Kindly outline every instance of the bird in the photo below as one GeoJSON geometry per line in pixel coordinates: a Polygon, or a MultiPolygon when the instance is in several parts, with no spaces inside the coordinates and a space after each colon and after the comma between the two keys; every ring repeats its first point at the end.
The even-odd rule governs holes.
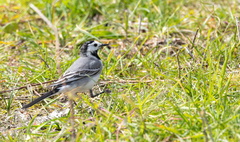
{"type": "Polygon", "coordinates": [[[64,73],[59,79],[49,86],[52,88],[51,91],[45,93],[41,96],[29,103],[23,106],[22,109],[25,109],[30,107],[43,100],[44,99],[54,95],[57,95],[63,93],[72,93],[70,94],[83,93],[89,91],[91,99],[92,98],[96,97],[99,95],[103,93],[104,93],[104,91],[97,94],[93,94],[92,88],[97,82],[99,78],[103,68],[103,64],[99,56],[98,55],[98,51],[101,47],[105,46],[109,47],[109,44],[104,44],[97,41],[92,40],[86,42],[81,46],[80,51],[80,56],[64,73]]]}

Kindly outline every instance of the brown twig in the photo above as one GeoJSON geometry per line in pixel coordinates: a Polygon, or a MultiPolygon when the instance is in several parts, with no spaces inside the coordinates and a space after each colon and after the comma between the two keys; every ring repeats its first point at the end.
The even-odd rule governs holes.
{"type": "Polygon", "coordinates": [[[51,68],[50,67],[46,61],[39,55],[37,55],[45,64],[47,67],[47,68],[51,68]]]}
{"type": "Polygon", "coordinates": [[[75,122],[74,113],[75,115],[74,108],[74,102],[72,98],[71,97],[69,102],[70,104],[70,117],[69,121],[70,119],[71,131],[71,141],[74,142],[75,142],[76,137],[76,133],[74,125],[75,124],[74,120],[75,122]]]}
{"type": "Polygon", "coordinates": [[[100,84],[104,84],[113,83],[141,83],[139,82],[144,83],[149,83],[153,81],[151,80],[121,80],[109,81],[105,80],[107,81],[100,81],[100,84]]]}
{"type": "Polygon", "coordinates": [[[125,120],[122,120],[118,127],[116,131],[116,141],[119,142],[119,134],[123,126],[124,126],[125,120]]]}
{"type": "Polygon", "coordinates": [[[41,17],[54,32],[56,40],[55,38],[56,55],[55,53],[56,62],[59,75],[60,73],[61,75],[60,61],[59,63],[60,59],[59,61],[60,53],[60,48],[59,37],[57,28],[47,19],[47,17],[42,14],[42,13],[35,5],[31,4],[29,6],[41,17]]]}
{"type": "MultiPolygon", "coordinates": [[[[144,80],[146,81],[142,80],[123,80],[117,81],[117,80],[115,81],[100,81],[100,84],[116,83],[141,83],[139,82],[144,83],[149,83],[153,81],[151,80],[144,80]]],[[[11,91],[24,89],[29,87],[30,86],[36,86],[44,84],[47,84],[58,80],[50,80],[50,81],[39,83],[26,85],[21,87],[11,89],[7,90],[0,91],[0,95],[2,93],[12,92],[11,91]]]]}
{"type": "Polygon", "coordinates": [[[20,87],[7,90],[1,91],[0,90],[0,94],[3,93],[11,92],[11,91],[24,89],[29,87],[30,86],[36,86],[44,84],[47,84],[55,81],[57,80],[50,80],[52,81],[42,82],[44,83],[39,83],[27,85],[20,87]]]}
{"type": "Polygon", "coordinates": [[[180,51],[178,51],[177,54],[176,59],[177,57],[178,70],[178,78],[181,79],[181,66],[179,58],[180,51]]]}
{"type": "Polygon", "coordinates": [[[191,47],[190,48],[190,52],[188,52],[189,55],[194,59],[195,59],[192,53],[193,53],[193,49],[195,45],[195,43],[199,30],[198,28],[194,36],[191,47]]]}
{"type": "MultiPolygon", "coordinates": [[[[106,114],[110,114],[112,113],[102,107],[99,107],[98,109],[106,113],[106,114]]],[[[123,119],[114,114],[112,114],[113,117],[119,120],[123,120],[123,119]]]]}
{"type": "Polygon", "coordinates": [[[238,39],[240,42],[240,22],[237,16],[236,18],[236,23],[237,31],[238,39]]]}
{"type": "Polygon", "coordinates": [[[191,48],[192,50],[194,48],[197,35],[198,35],[199,30],[198,28],[194,36],[191,48]]]}
{"type": "Polygon", "coordinates": [[[142,18],[143,17],[139,16],[139,25],[138,30],[138,34],[139,36],[141,32],[141,28],[142,18]]]}
{"type": "Polygon", "coordinates": [[[210,141],[209,140],[209,139],[213,142],[214,142],[214,139],[213,138],[211,126],[210,126],[206,117],[206,113],[204,109],[199,112],[202,122],[203,132],[205,139],[206,142],[210,141]]]}
{"type": "MultiPolygon", "coordinates": [[[[17,97],[19,98],[14,98],[16,100],[30,100],[27,98],[17,97]]],[[[13,99],[10,97],[4,97],[0,98],[0,100],[11,99],[13,99]]]]}
{"type": "Polygon", "coordinates": [[[26,40],[22,39],[19,41],[14,45],[9,48],[13,49],[16,48],[18,46],[24,43],[25,41],[26,40]]]}

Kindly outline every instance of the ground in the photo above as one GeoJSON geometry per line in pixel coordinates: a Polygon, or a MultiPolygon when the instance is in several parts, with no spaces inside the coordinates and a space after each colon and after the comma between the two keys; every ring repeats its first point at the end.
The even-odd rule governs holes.
{"type": "Polygon", "coordinates": [[[89,1],[73,0],[52,1],[48,0],[32,1],[28,0],[14,1],[6,0],[0,2],[1,18],[0,23],[1,27],[0,38],[0,89],[1,93],[0,126],[0,140],[5,141],[24,141],[28,140],[47,141],[178,141],[240,141],[240,106],[240,44],[240,2],[236,0],[215,0],[207,1],[181,0],[177,1],[169,0],[134,0],[130,1],[110,0],[93,0],[89,1]],[[104,43],[109,43],[111,47],[102,49],[99,53],[104,65],[103,71],[98,84],[94,87],[96,92],[108,89],[108,93],[103,94],[97,98],[91,99],[88,95],[80,94],[74,98],[75,104],[74,124],[70,123],[69,105],[58,96],[51,97],[24,111],[21,107],[49,89],[48,86],[52,80],[58,79],[61,75],[79,56],[79,49],[84,42],[90,40],[98,40],[104,43]],[[72,131],[73,126],[77,136],[73,138],[72,131]],[[48,19],[49,23],[44,20],[44,16],[48,19]],[[38,8],[41,14],[37,13],[38,8]]]}

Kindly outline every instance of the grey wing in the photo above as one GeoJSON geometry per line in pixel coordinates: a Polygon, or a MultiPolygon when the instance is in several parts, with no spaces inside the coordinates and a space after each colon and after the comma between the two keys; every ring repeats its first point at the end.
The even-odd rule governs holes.
{"type": "Polygon", "coordinates": [[[62,77],[51,85],[52,87],[56,87],[60,85],[61,87],[61,85],[70,83],[74,81],[79,80],[85,77],[90,77],[96,74],[101,72],[102,68],[102,64],[101,60],[92,59],[86,58],[83,57],[82,59],[81,57],[73,63],[65,72],[62,77]]]}

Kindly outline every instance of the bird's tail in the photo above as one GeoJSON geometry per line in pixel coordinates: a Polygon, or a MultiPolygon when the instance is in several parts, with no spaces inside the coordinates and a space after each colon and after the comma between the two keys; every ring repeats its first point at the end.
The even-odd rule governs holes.
{"type": "Polygon", "coordinates": [[[51,96],[58,92],[59,91],[57,88],[53,90],[43,94],[43,95],[36,99],[31,102],[30,103],[23,106],[22,109],[24,109],[28,108],[41,101],[46,98],[51,96]]]}

